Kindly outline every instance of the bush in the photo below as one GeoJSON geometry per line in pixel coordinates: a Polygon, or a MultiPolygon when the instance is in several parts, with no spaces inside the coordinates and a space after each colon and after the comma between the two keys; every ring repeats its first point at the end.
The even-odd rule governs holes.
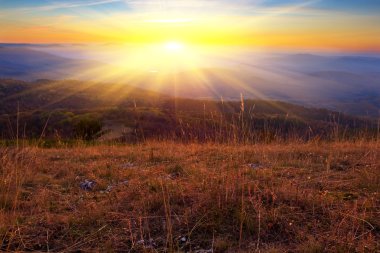
{"type": "Polygon", "coordinates": [[[81,138],[79,139],[90,141],[88,140],[93,140],[97,138],[101,135],[102,126],[102,122],[98,119],[88,116],[81,116],[76,122],[74,126],[74,130],[76,137],[81,138]]]}

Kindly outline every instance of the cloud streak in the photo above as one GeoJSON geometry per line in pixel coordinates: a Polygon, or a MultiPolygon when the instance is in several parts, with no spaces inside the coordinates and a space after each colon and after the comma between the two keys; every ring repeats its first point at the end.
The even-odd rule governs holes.
{"type": "Polygon", "coordinates": [[[97,1],[76,2],[64,3],[53,3],[51,4],[32,7],[16,8],[10,8],[11,11],[26,12],[40,12],[57,10],[62,9],[69,9],[74,8],[85,7],[101,5],[114,3],[119,2],[125,2],[122,0],[99,0],[97,1]]]}

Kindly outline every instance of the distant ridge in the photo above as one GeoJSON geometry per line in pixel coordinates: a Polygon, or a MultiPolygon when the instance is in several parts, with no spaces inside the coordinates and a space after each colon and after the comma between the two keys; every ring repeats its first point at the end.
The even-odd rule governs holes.
{"type": "Polygon", "coordinates": [[[127,71],[115,71],[115,66],[92,60],[77,59],[59,56],[49,52],[49,48],[61,46],[70,49],[70,45],[60,44],[5,44],[0,44],[0,78],[12,78],[20,80],[31,81],[38,79],[50,79],[59,80],[72,79],[97,82],[99,80],[110,83],[121,83],[172,96],[177,96],[191,98],[207,98],[219,100],[221,96],[226,99],[239,99],[241,93],[246,98],[257,99],[280,100],[312,107],[316,106],[359,116],[379,117],[380,105],[380,58],[364,56],[349,56],[319,55],[306,53],[298,54],[270,54],[257,57],[253,55],[246,59],[222,60],[219,66],[205,67],[195,70],[182,70],[178,72],[159,74],[154,74],[146,72],[131,73],[127,71]]]}

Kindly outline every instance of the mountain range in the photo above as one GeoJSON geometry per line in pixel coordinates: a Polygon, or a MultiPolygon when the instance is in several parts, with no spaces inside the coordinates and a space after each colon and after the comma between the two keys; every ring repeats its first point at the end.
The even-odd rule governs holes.
{"type": "Polygon", "coordinates": [[[154,71],[131,72],[119,70],[110,75],[105,74],[119,68],[108,62],[94,60],[72,52],[65,55],[57,55],[54,50],[48,50],[54,46],[0,44],[0,78],[33,81],[40,79],[52,79],[56,80],[73,79],[89,81],[115,83],[122,85],[132,86],[171,96],[197,99],[238,100],[242,96],[247,99],[278,100],[311,107],[325,108],[358,116],[378,117],[380,113],[380,58],[376,56],[298,54],[282,53],[276,53],[260,54],[248,53],[240,57],[230,58],[226,57],[217,59],[217,64],[202,67],[198,69],[183,69],[176,71],[162,73],[154,71]]]}

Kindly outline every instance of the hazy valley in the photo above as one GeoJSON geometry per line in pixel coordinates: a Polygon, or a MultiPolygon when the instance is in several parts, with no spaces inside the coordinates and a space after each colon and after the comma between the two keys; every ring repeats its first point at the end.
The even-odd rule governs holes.
{"type": "MultiPolygon", "coordinates": [[[[170,69],[160,69],[156,64],[148,65],[134,71],[129,68],[118,63],[112,63],[104,56],[95,61],[97,50],[111,51],[108,56],[112,55],[111,49],[94,47],[89,49],[74,45],[5,45],[0,46],[0,77],[31,81],[38,79],[50,79],[59,80],[66,79],[91,81],[122,85],[133,86],[171,96],[197,99],[202,98],[210,99],[239,100],[242,93],[245,99],[278,100],[312,107],[325,108],[353,115],[378,117],[380,106],[380,58],[375,56],[350,56],[328,55],[321,56],[308,54],[264,53],[246,53],[242,56],[233,58],[208,56],[209,64],[195,69],[187,66],[174,66],[170,69]],[[59,48],[63,48],[58,56],[56,52],[59,48]]],[[[128,50],[123,57],[128,58],[128,50]]]]}

